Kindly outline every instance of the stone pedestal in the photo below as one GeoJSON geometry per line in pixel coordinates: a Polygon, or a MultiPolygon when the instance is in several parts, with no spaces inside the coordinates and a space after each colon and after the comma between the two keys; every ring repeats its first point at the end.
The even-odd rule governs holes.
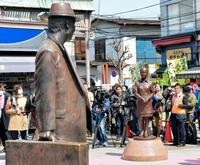
{"type": "Polygon", "coordinates": [[[82,143],[60,142],[54,142],[32,141],[18,141],[8,140],[10,141],[6,141],[6,165],[24,165],[22,164],[30,165],[88,165],[89,163],[89,153],[88,155],[89,145],[86,143],[82,143]]]}
{"type": "Polygon", "coordinates": [[[143,139],[138,140],[130,139],[129,140],[125,149],[123,153],[122,159],[132,161],[153,161],[166,160],[168,157],[168,153],[166,148],[163,144],[160,138],[155,138],[157,139],[141,140],[143,139]]]}

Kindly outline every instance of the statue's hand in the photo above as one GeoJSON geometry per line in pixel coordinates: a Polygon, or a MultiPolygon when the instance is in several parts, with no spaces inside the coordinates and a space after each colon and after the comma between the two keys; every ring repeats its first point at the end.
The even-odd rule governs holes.
{"type": "Polygon", "coordinates": [[[145,98],[142,97],[140,98],[143,103],[147,103],[146,102],[145,98]]]}
{"type": "Polygon", "coordinates": [[[54,143],[55,139],[55,134],[53,132],[49,131],[44,131],[46,132],[40,132],[39,135],[39,141],[53,141],[54,143]]]}

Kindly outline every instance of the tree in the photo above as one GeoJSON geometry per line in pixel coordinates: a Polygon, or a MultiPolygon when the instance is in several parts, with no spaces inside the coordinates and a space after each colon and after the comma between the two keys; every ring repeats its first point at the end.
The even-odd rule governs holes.
{"type": "Polygon", "coordinates": [[[125,46],[123,51],[122,44],[122,42],[120,41],[114,40],[113,43],[110,44],[116,53],[117,57],[117,60],[114,60],[114,58],[110,58],[110,59],[112,62],[114,66],[117,70],[119,75],[119,83],[121,84],[124,82],[123,69],[130,65],[126,63],[126,59],[127,60],[133,57],[132,53],[129,52],[129,50],[128,46],[125,46]]]}
{"type": "Polygon", "coordinates": [[[139,62],[136,64],[131,65],[131,68],[130,66],[129,70],[131,74],[131,78],[133,81],[134,82],[138,81],[140,78],[140,69],[145,65],[141,62],[139,62]]]}

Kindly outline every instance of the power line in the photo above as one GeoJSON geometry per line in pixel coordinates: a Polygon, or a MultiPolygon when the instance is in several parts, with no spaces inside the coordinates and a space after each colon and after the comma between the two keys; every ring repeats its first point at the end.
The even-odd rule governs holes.
{"type": "MultiPolygon", "coordinates": [[[[189,13],[176,17],[175,17],[168,19],[163,19],[166,20],[170,20],[176,18],[180,18],[180,19],[182,18],[180,17],[191,16],[196,16],[194,15],[199,13],[200,13],[200,12],[198,12],[192,13],[194,12],[191,13],[187,14],[189,13]]],[[[188,23],[195,23],[195,21],[190,21],[192,20],[181,22],[181,20],[180,20],[179,19],[178,23],[174,23],[169,25],[171,26],[178,25],[182,26],[181,25],[188,23]]],[[[92,29],[94,30],[98,32],[98,31],[102,31],[108,29],[119,29],[119,27],[113,26],[114,27],[102,28],[100,29],[96,28],[92,29]]],[[[162,26],[162,32],[169,31],[167,30],[163,30],[163,28],[168,27],[170,26],[168,25],[164,26],[162,26]]],[[[115,33],[120,34],[116,32],[104,31],[104,32],[108,34],[109,33],[115,33]]],[[[150,29],[145,29],[148,30],[150,29]]],[[[193,19],[195,19],[194,17],[193,19]]]]}
{"type": "MultiPolygon", "coordinates": [[[[120,35],[118,31],[112,32],[113,31],[108,31],[102,30],[105,28],[97,29],[99,28],[93,30],[97,32],[95,33],[104,34],[107,36],[109,34],[117,34],[119,36],[120,35]]],[[[121,31],[121,34],[130,33],[137,33],[135,32],[140,33],[138,32],[143,33],[141,32],[145,33],[143,32],[148,32],[148,30],[151,30],[151,32],[154,31],[153,29],[145,28],[147,29],[144,28],[143,30],[139,30],[127,31],[121,31]]],[[[182,25],[179,23],[175,23],[173,24],[169,24],[173,26],[176,25],[182,25]]],[[[163,32],[166,32],[170,30],[167,30],[159,29],[160,30],[163,32]]],[[[192,21],[187,21],[189,22],[183,22],[185,23],[189,23],[192,21]]],[[[154,29],[156,30],[155,31],[156,33],[158,29],[154,29]]],[[[140,35],[138,34],[131,34],[134,35],[140,35]]],[[[162,26],[165,27],[169,27],[167,26],[162,26]]],[[[115,29],[117,28],[113,28],[111,29],[115,29]]],[[[179,31],[181,30],[177,30],[177,32],[179,31]]]]}
{"type": "MultiPolygon", "coordinates": [[[[182,19],[182,17],[191,16],[195,16],[195,15],[200,13],[200,12],[189,12],[191,13],[186,13],[181,15],[169,18],[165,17],[167,18],[161,19],[161,21],[166,21],[167,20],[168,21],[176,18],[180,18],[180,22],[182,19]]],[[[115,26],[109,26],[111,27],[101,28],[104,29],[115,29],[120,28],[115,26]]],[[[188,23],[192,21],[190,21],[185,21],[182,23],[188,23]]],[[[124,19],[127,20],[132,20],[130,19],[124,19]]],[[[169,24],[172,25],[177,25],[175,24],[169,24]]],[[[146,20],[142,20],[140,21],[144,21],[146,20]]],[[[147,21],[151,21],[151,20],[147,20],[147,21]]],[[[152,21],[156,21],[154,20],[152,20],[152,21]]],[[[178,22],[177,24],[179,24],[178,22]]],[[[134,19],[133,20],[134,22],[134,19]]],[[[199,20],[200,22],[200,19],[199,20]]],[[[117,24],[117,21],[116,22],[117,24]]],[[[95,31],[95,28],[94,29],[95,31]]]]}
{"type": "Polygon", "coordinates": [[[111,16],[124,14],[132,12],[134,12],[142,10],[153,7],[166,3],[171,1],[173,0],[169,0],[161,3],[156,3],[152,5],[150,5],[143,7],[135,9],[124,11],[111,14],[105,15],[106,16],[111,16]]]}
{"type": "MultiPolygon", "coordinates": [[[[109,18],[109,17],[123,14],[130,13],[138,11],[145,10],[145,9],[154,7],[159,5],[166,4],[171,1],[172,1],[174,0],[169,0],[167,1],[158,3],[151,5],[150,5],[143,7],[135,9],[124,11],[111,14],[101,15],[100,16],[102,17],[109,18]]],[[[181,5],[182,2],[187,1],[189,0],[182,0],[179,2],[181,5]]]]}

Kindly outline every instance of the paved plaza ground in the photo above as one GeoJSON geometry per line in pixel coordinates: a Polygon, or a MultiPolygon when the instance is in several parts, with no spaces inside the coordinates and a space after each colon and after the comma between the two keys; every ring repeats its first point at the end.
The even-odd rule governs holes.
{"type": "MultiPolygon", "coordinates": [[[[200,165],[200,139],[198,139],[199,143],[196,145],[187,145],[184,147],[179,147],[173,146],[170,144],[165,144],[168,150],[168,160],[155,162],[140,162],[126,161],[121,158],[125,147],[120,147],[119,142],[117,144],[115,148],[110,138],[109,139],[109,146],[107,147],[95,147],[93,150],[91,146],[92,138],[88,138],[88,142],[90,143],[89,156],[89,165],[200,165]]],[[[0,165],[5,165],[5,153],[1,152],[0,153],[0,165]]],[[[200,137],[200,132],[198,132],[198,137],[200,137]]],[[[0,149],[2,149],[1,145],[0,149]]]]}
{"type": "Polygon", "coordinates": [[[165,146],[168,148],[168,160],[164,161],[152,162],[135,162],[122,160],[121,158],[124,148],[122,148],[118,146],[114,148],[115,147],[110,146],[105,148],[101,147],[101,148],[90,149],[89,154],[90,152],[90,165],[200,165],[200,144],[196,145],[187,145],[184,147],[179,147],[168,145],[165,146]]]}
{"type": "MultiPolygon", "coordinates": [[[[188,145],[188,144],[184,147],[176,147],[169,143],[170,144],[165,144],[168,150],[168,160],[163,161],[151,162],[142,162],[126,161],[122,159],[122,155],[125,147],[120,147],[119,143],[118,143],[115,148],[114,146],[111,139],[109,139],[109,146],[107,147],[95,147],[93,150],[90,144],[90,146],[89,155],[90,153],[89,159],[90,165],[200,165],[200,139],[198,138],[198,144],[196,145],[188,145]]],[[[88,141],[91,144],[92,139],[89,138],[88,141]]],[[[199,138],[200,136],[200,131],[198,131],[198,136],[199,138]]]]}

